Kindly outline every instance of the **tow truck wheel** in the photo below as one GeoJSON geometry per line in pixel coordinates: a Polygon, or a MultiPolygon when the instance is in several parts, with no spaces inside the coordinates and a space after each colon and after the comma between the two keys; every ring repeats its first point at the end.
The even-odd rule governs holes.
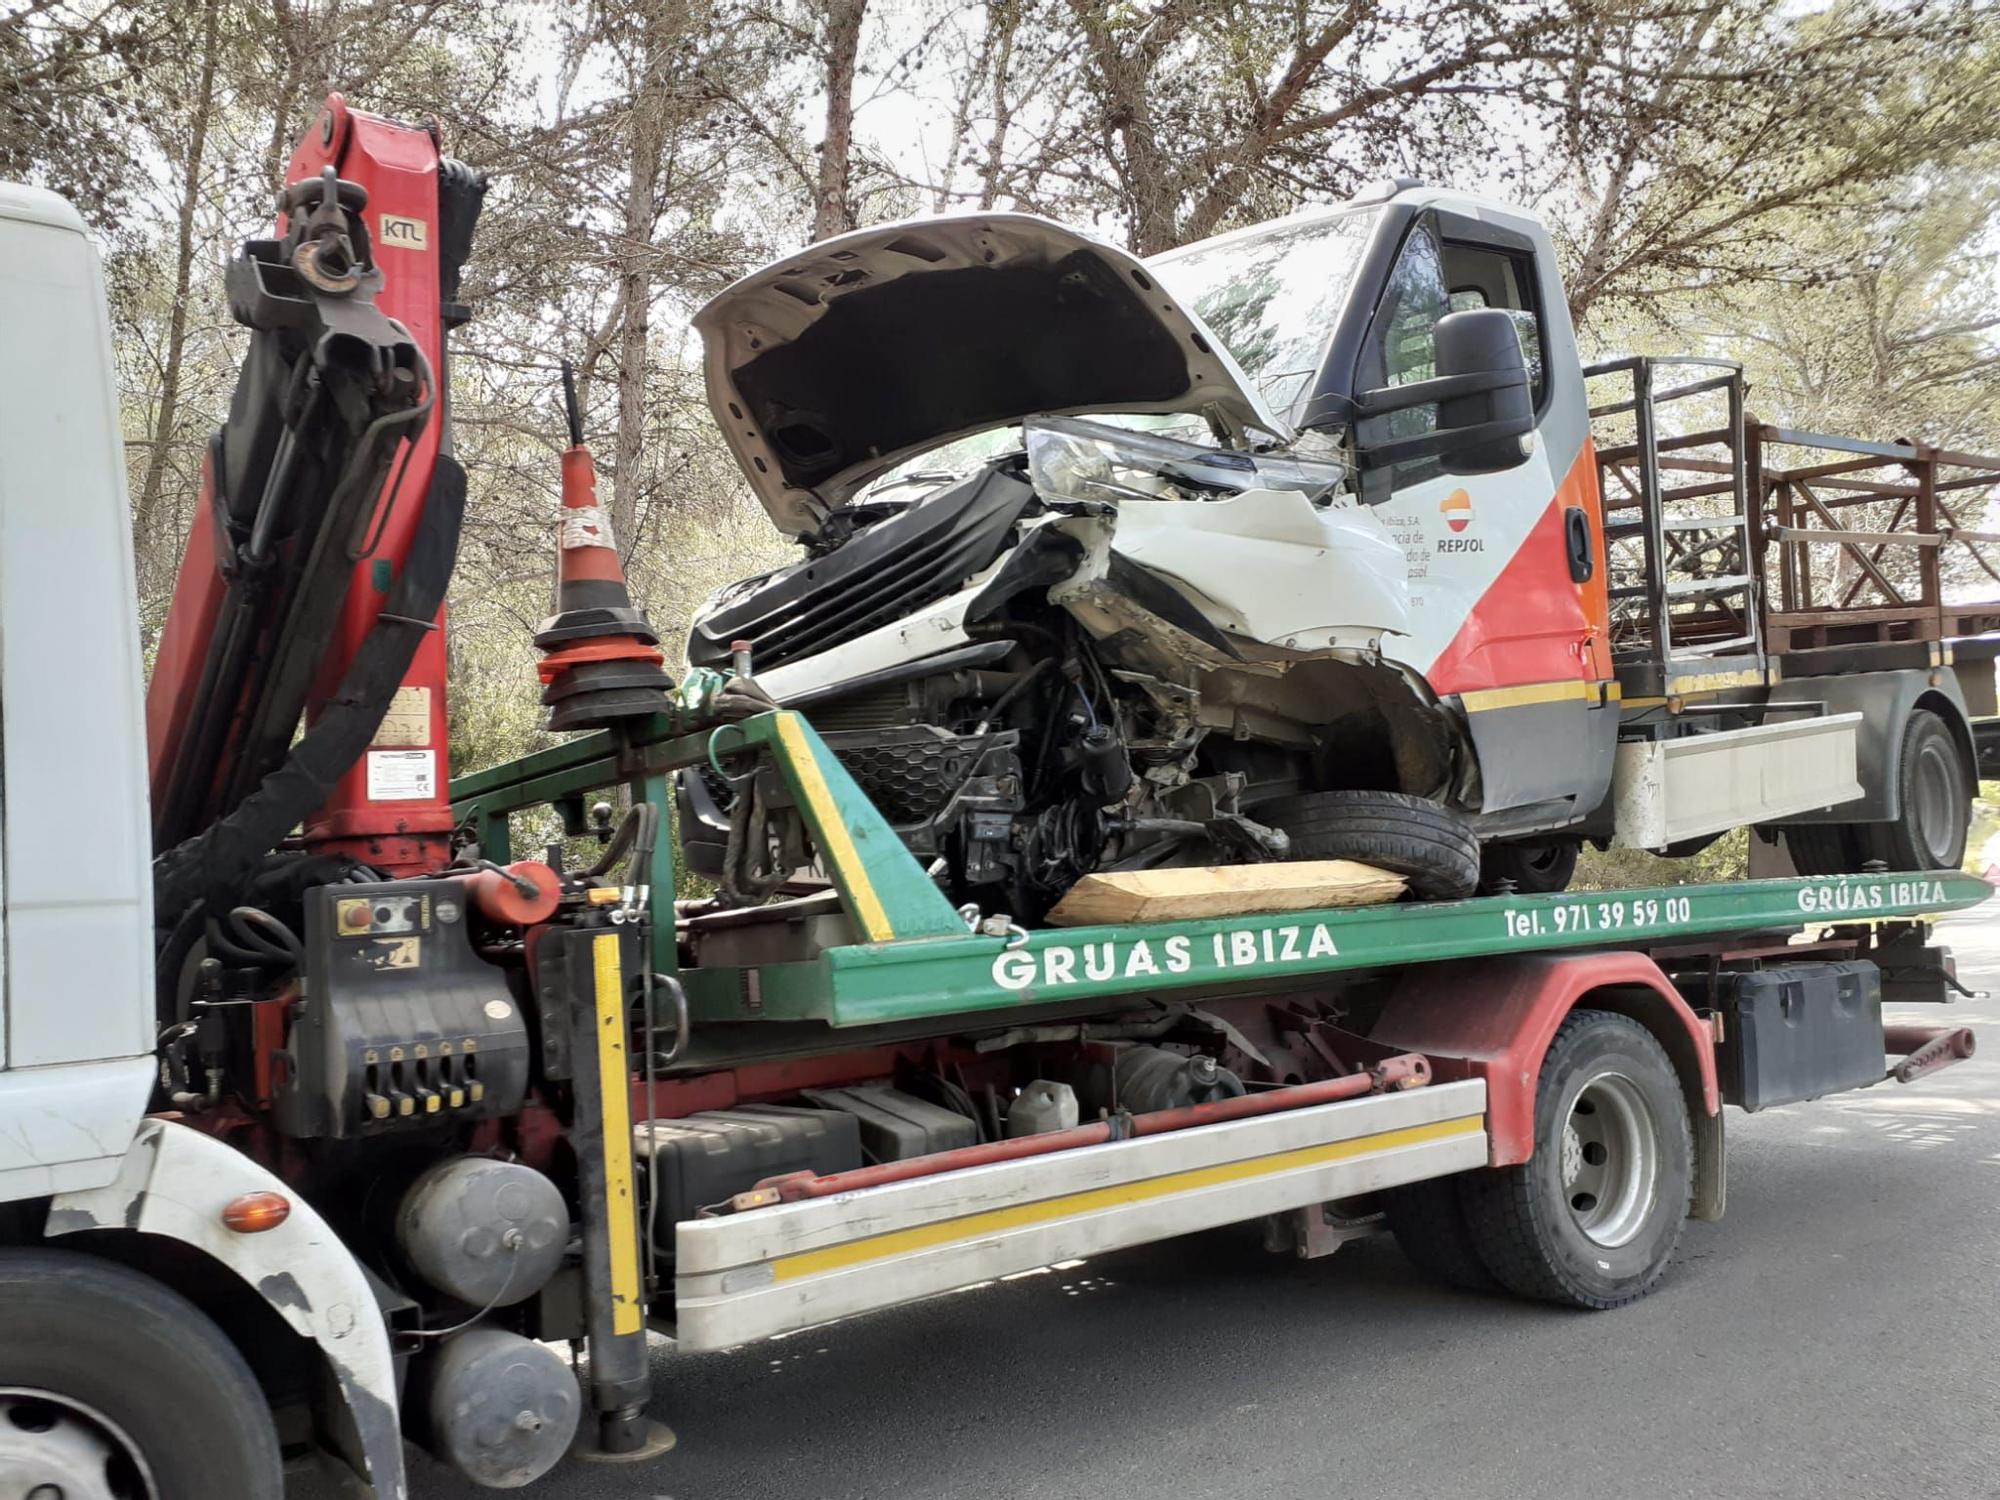
{"type": "Polygon", "coordinates": [[[17,1487],[5,1493],[76,1500],[175,1500],[198,1495],[230,1496],[232,1500],[279,1500],[283,1490],[280,1453],[268,1406],[242,1356],[205,1315],[179,1294],[123,1266],[85,1254],[41,1249],[0,1250],[0,1478],[17,1487]]]}
{"type": "Polygon", "coordinates": [[[1656,1285],[1677,1245],[1691,1200],[1692,1146],[1686,1104],[1671,1062],[1653,1035],[1627,1016],[1578,1009],[1560,1026],[1544,1060],[1537,1088],[1535,1137],[1530,1161],[1520,1166],[1469,1173],[1463,1181],[1466,1221],[1482,1262],[1502,1285],[1522,1296],[1588,1309],[1607,1309],[1637,1300],[1656,1285]]]}
{"type": "Polygon", "coordinates": [[[1498,894],[1503,889],[1502,881],[1511,883],[1505,888],[1520,894],[1551,894],[1566,890],[1573,879],[1581,848],[1580,841],[1569,840],[1538,844],[1489,844],[1482,849],[1480,887],[1483,894],[1498,894]]]}

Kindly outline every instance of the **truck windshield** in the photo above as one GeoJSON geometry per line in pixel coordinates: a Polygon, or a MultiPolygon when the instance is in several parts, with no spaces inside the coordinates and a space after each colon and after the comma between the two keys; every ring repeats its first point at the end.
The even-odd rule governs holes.
{"type": "Polygon", "coordinates": [[[1256,385],[1275,412],[1285,415],[1313,377],[1375,220],[1375,209],[1358,209],[1331,216],[1273,225],[1258,231],[1172,251],[1148,261],[1172,295],[1200,317],[1256,385]]]}
{"type": "MultiPolygon", "coordinates": [[[[1276,414],[1285,417],[1310,385],[1380,210],[1370,207],[1272,224],[1224,239],[1199,242],[1148,260],[1167,289],[1217,336],[1276,414]]],[[[1021,429],[1017,422],[943,444],[900,465],[859,493],[871,503],[912,501],[1000,455],[1021,450],[1021,429]]],[[[1092,413],[1091,420],[1200,443],[1208,440],[1206,424],[1197,413],[1156,414],[1092,413]]]]}

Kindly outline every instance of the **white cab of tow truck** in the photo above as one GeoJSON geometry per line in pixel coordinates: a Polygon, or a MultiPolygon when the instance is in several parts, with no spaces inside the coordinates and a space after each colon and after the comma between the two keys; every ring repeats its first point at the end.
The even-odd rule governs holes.
{"type": "MultiPolygon", "coordinates": [[[[157,1081],[151,842],[142,656],[121,423],[101,259],[74,207],[46,190],[0,182],[0,639],[0,1121],[0,1290],[12,1303],[0,1326],[0,1398],[39,1401],[58,1418],[50,1444],[0,1442],[0,1492],[84,1494],[72,1458],[106,1439],[138,1461],[167,1452],[177,1476],[199,1467],[219,1495],[251,1492],[214,1474],[214,1452],[167,1451],[176,1421],[224,1410],[275,1478],[279,1451],[261,1391],[218,1327],[172,1286],[176,1261],[158,1248],[172,1239],[201,1253],[207,1291],[245,1307],[259,1301],[324,1358],[339,1474],[379,1500],[405,1500],[396,1375],[387,1329],[361,1265],[325,1220],[275,1176],[218,1137],[146,1114],[157,1081]],[[42,1367],[6,1317],[33,1305],[79,1333],[65,1368],[158,1429],[133,1435],[37,1386],[42,1367]],[[224,1209],[247,1193],[284,1201],[284,1215],[252,1232],[234,1232],[224,1209]],[[161,1390],[162,1361],[185,1371],[199,1401],[161,1390]],[[72,1250],[69,1236],[88,1234],[95,1254],[72,1250]]],[[[197,1489],[164,1479],[155,1493],[177,1497],[197,1489]]],[[[278,1489],[259,1481],[254,1500],[274,1500],[278,1489]]]]}
{"type": "Polygon", "coordinates": [[[0,182],[0,448],[0,901],[4,901],[4,943],[0,943],[0,1203],[105,1185],[116,1176],[148,1101],[153,1078],[151,909],[141,659],[121,428],[100,259],[76,210],[52,192],[0,182]]]}

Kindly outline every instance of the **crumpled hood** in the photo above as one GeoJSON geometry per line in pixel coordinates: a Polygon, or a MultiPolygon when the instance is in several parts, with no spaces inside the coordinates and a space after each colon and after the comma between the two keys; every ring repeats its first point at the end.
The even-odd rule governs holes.
{"type": "Polygon", "coordinates": [[[713,412],[749,481],[780,530],[810,532],[868,482],[918,453],[958,437],[1040,414],[1187,412],[1209,415],[1227,426],[1289,436],[1217,340],[1129,254],[1035,215],[993,213],[904,221],[825,240],[748,276],[709,302],[693,320],[704,341],[707,391],[713,412]]]}

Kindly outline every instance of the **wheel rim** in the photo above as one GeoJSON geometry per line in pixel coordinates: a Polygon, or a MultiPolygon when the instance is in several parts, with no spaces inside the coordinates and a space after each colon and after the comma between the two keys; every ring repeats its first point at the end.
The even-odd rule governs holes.
{"type": "Polygon", "coordinates": [[[1577,1227],[1586,1238],[1606,1249],[1630,1243],[1640,1232],[1655,1205],[1660,1164],[1657,1133],[1651,1111],[1635,1083],[1623,1074],[1608,1071],[1585,1082],[1572,1104],[1562,1137],[1561,1164],[1563,1198],[1577,1227]]]}
{"type": "Polygon", "coordinates": [[[1940,868],[1955,864],[1952,853],[1958,838],[1959,817],[1956,769],[1948,749],[1933,741],[1923,745],[1919,755],[1913,787],[1912,821],[1921,847],[1929,856],[1932,867],[1940,868]]]}
{"type": "Polygon", "coordinates": [[[73,1398],[33,1388],[0,1386],[0,1500],[156,1500],[157,1492],[140,1452],[119,1426],[99,1411],[73,1398]]]}

